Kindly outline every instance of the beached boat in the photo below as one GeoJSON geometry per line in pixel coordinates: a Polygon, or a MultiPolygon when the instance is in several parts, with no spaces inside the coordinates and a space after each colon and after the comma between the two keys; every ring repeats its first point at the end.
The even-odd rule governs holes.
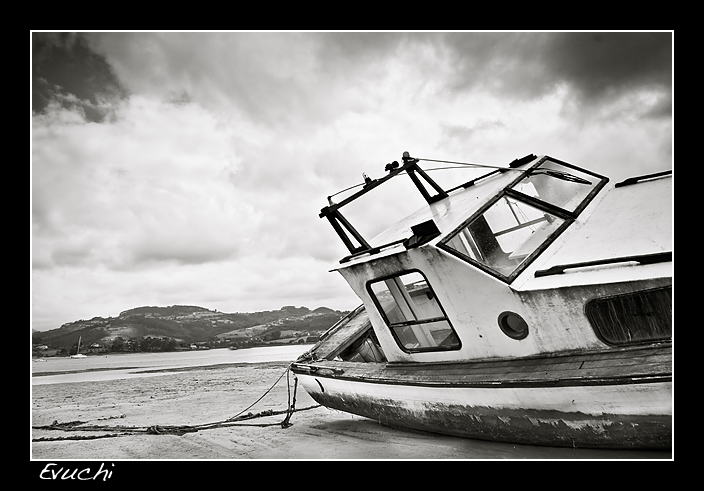
{"type": "Polygon", "coordinates": [[[321,340],[290,367],[310,396],[324,406],[374,419],[382,424],[472,438],[537,445],[609,448],[667,448],[672,446],[672,171],[633,178],[614,184],[606,177],[551,157],[530,155],[445,191],[419,165],[420,160],[405,153],[402,164],[388,164],[384,177],[368,181],[354,194],[321,210],[350,252],[336,268],[364,303],[322,335],[321,340]],[[428,204],[368,242],[341,213],[341,208],[400,174],[407,174],[428,204]]]}

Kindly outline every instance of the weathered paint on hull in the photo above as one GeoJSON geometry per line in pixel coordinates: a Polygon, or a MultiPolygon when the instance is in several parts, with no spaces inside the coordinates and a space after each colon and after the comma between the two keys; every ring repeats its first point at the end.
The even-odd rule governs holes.
{"type": "Polygon", "coordinates": [[[372,383],[302,374],[296,374],[302,385],[315,401],[327,407],[367,417],[389,426],[402,427],[449,435],[519,444],[592,448],[662,449],[672,446],[671,381],[639,384],[517,388],[433,387],[372,383]]]}

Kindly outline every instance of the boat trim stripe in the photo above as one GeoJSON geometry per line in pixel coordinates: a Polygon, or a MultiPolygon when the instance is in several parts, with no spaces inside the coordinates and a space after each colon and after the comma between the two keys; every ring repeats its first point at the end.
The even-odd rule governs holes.
{"type": "Polygon", "coordinates": [[[532,380],[497,380],[454,382],[441,381],[435,382],[406,379],[402,380],[360,375],[345,375],[345,369],[336,367],[293,363],[290,367],[294,373],[324,378],[387,385],[402,385],[422,387],[451,388],[517,388],[524,387],[537,388],[618,385],[626,385],[650,383],[663,383],[672,382],[672,373],[608,377],[578,378],[563,378],[532,380]]]}

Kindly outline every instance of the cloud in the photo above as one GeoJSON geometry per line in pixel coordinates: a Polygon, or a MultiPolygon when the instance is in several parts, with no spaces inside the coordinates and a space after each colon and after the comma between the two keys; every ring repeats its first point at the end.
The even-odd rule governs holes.
{"type": "Polygon", "coordinates": [[[667,94],[671,91],[672,37],[671,33],[645,32],[638,33],[618,32],[610,33],[561,33],[551,36],[550,42],[542,53],[549,72],[567,82],[585,103],[604,102],[633,91],[654,90],[667,94]]]}
{"type": "Polygon", "coordinates": [[[206,108],[223,112],[237,112],[256,123],[275,124],[290,124],[300,120],[302,113],[324,112],[325,108],[310,104],[321,84],[316,77],[318,42],[315,37],[299,33],[178,33],[142,33],[126,36],[122,33],[92,33],[86,35],[94,49],[110,58],[121,80],[135,92],[160,99],[165,93],[186,94],[192,100],[196,100],[206,108]]]}
{"type": "Polygon", "coordinates": [[[34,32],[32,36],[32,110],[40,113],[52,103],[60,102],[63,107],[79,110],[89,121],[101,121],[109,115],[112,103],[123,99],[129,94],[115,74],[111,66],[103,57],[92,50],[84,36],[73,33],[54,33],[34,32]]]}
{"type": "MultiPolygon", "coordinates": [[[[669,168],[672,156],[671,33],[513,33],[137,32],[33,33],[32,214],[33,305],[36,323],[51,327],[83,317],[110,315],[143,304],[195,303],[225,311],[271,309],[287,304],[352,308],[359,302],[337,274],[327,273],[348,252],[319,212],[329,195],[362,182],[362,172],[374,178],[384,175],[384,166],[407,150],[417,157],[502,165],[529,153],[545,153],[617,178],[669,168]]],[[[345,215],[370,239],[393,219],[423,205],[409,180],[402,175],[345,215]]],[[[476,170],[433,172],[432,177],[446,187],[472,179],[476,170]]]]}
{"type": "Polygon", "coordinates": [[[455,67],[447,80],[448,88],[455,92],[482,91],[520,101],[543,97],[561,88],[567,91],[568,99],[584,108],[593,105],[601,106],[634,92],[647,91],[659,95],[651,104],[659,104],[660,98],[667,99],[672,89],[672,34],[668,32],[563,32],[549,33],[529,32],[525,33],[447,33],[429,38],[436,48],[455,67]]]}
{"type": "Polygon", "coordinates": [[[246,205],[236,201],[233,190],[224,176],[237,170],[237,165],[230,142],[230,129],[219,124],[211,115],[194,105],[178,107],[135,96],[118,109],[116,121],[97,124],[84,121],[74,112],[61,108],[35,119],[33,134],[34,143],[32,177],[34,254],[42,267],[80,262],[120,269],[130,269],[152,261],[173,261],[179,263],[195,263],[224,258],[235,253],[237,241],[232,226],[239,221],[238,229],[247,232],[256,221],[256,213],[242,212],[246,205]]]}

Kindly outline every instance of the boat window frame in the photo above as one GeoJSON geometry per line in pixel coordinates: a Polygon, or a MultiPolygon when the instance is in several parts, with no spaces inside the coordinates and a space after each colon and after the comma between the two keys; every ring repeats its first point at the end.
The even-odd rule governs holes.
{"type": "Polygon", "coordinates": [[[669,321],[670,332],[666,332],[660,328],[666,324],[657,318],[652,321],[639,321],[647,317],[658,314],[658,312],[642,312],[645,307],[659,307],[672,302],[672,285],[600,297],[595,297],[585,303],[584,312],[595,334],[601,341],[610,346],[628,346],[667,342],[672,342],[672,310],[670,310],[668,319],[662,319],[669,321]],[[619,327],[612,327],[615,322],[619,327]],[[634,337],[638,332],[640,336],[634,337]],[[629,314],[633,320],[629,319],[629,314]]]}
{"type": "Polygon", "coordinates": [[[436,244],[438,248],[467,262],[496,278],[506,283],[510,284],[544,251],[567,229],[609,181],[607,177],[546,155],[542,157],[533,165],[523,172],[500,191],[491,199],[436,244]],[[468,256],[447,244],[456,237],[458,233],[467,227],[505,197],[510,197],[565,221],[555,230],[539,245],[508,275],[503,274],[490,266],[468,256]],[[532,171],[536,170],[544,163],[550,161],[598,179],[598,181],[575,208],[571,211],[550,203],[528,195],[514,189],[521,181],[530,175],[532,171]]]}
{"type": "Polygon", "coordinates": [[[365,285],[366,290],[373,303],[386,326],[391,333],[396,343],[401,350],[410,354],[421,353],[455,351],[462,349],[462,341],[457,331],[452,324],[436,292],[431,285],[426,275],[420,270],[416,268],[413,268],[375,278],[367,281],[365,285]],[[413,321],[397,322],[391,322],[379,301],[376,294],[372,289],[372,284],[386,281],[393,278],[398,278],[411,273],[418,273],[422,277],[426,284],[443,316],[413,321]],[[396,327],[425,324],[439,321],[445,321],[457,340],[457,345],[449,347],[436,346],[432,347],[406,348],[393,327],[396,327]]]}
{"type": "Polygon", "coordinates": [[[566,217],[577,218],[580,214],[605,185],[609,182],[609,178],[591,171],[560,160],[550,156],[545,155],[503,189],[514,197],[526,200],[528,204],[539,207],[545,207],[547,212],[558,214],[563,213],[566,217]],[[600,181],[594,185],[592,189],[575,208],[572,212],[548,202],[525,194],[513,188],[547,161],[555,163],[598,179],[600,181]]]}

